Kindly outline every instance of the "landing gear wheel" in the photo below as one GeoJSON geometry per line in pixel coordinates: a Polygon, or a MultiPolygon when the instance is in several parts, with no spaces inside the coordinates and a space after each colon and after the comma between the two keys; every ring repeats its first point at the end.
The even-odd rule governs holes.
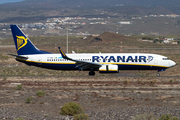
{"type": "Polygon", "coordinates": [[[90,71],[89,74],[89,76],[94,76],[95,74],[95,72],[94,71],[90,71]]]}
{"type": "Polygon", "coordinates": [[[157,73],[157,77],[161,76],[159,75],[161,74],[157,73]]]}

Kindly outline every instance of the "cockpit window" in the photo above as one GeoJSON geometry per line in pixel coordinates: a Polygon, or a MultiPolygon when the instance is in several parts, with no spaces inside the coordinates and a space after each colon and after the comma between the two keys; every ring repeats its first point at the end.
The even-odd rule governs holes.
{"type": "Polygon", "coordinates": [[[164,60],[169,60],[169,58],[161,58],[164,60]]]}

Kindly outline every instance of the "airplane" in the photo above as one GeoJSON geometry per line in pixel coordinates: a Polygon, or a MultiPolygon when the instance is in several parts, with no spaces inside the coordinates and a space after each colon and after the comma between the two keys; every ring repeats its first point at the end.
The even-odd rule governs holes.
{"type": "Polygon", "coordinates": [[[59,46],[59,50],[60,54],[53,54],[49,52],[43,51],[38,49],[23,32],[17,25],[10,25],[16,49],[18,55],[9,54],[15,56],[15,59],[20,62],[25,63],[25,64],[44,68],[58,70],[78,70],[89,71],[89,76],[93,76],[95,75],[95,71],[99,71],[99,73],[119,73],[120,70],[157,70],[157,76],[160,76],[159,71],[163,71],[176,65],[177,64],[173,61],[164,56],[156,54],[140,53],[75,53],[74,50],[72,54],[65,54],[59,46]]]}

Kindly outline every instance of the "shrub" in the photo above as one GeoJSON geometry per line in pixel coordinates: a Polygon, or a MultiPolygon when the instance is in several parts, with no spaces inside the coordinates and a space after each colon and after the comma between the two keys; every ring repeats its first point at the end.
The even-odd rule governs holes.
{"type": "Polygon", "coordinates": [[[157,120],[179,120],[178,117],[174,117],[170,114],[164,114],[157,120]]]}
{"type": "Polygon", "coordinates": [[[145,36],[146,37],[142,37],[143,40],[153,40],[153,38],[145,36]]]}
{"type": "Polygon", "coordinates": [[[82,114],[78,114],[74,116],[74,120],[89,120],[89,119],[88,115],[87,115],[83,113],[82,114]]]}
{"type": "Polygon", "coordinates": [[[45,92],[42,90],[40,90],[36,92],[36,95],[39,96],[44,96],[45,92]]]}
{"type": "Polygon", "coordinates": [[[27,97],[26,99],[26,103],[30,103],[31,102],[33,98],[31,97],[27,97]]]}
{"type": "Polygon", "coordinates": [[[80,104],[72,102],[65,104],[61,109],[60,114],[65,115],[71,115],[72,116],[78,114],[84,113],[84,111],[81,106],[80,104]]]}
{"type": "Polygon", "coordinates": [[[18,85],[13,89],[18,90],[22,90],[22,84],[18,85]]]}
{"type": "Polygon", "coordinates": [[[156,119],[152,113],[150,114],[141,114],[136,116],[133,120],[157,120],[157,117],[156,119]]]}
{"type": "Polygon", "coordinates": [[[157,43],[159,40],[158,39],[154,39],[153,42],[153,43],[157,43]]]}
{"type": "Polygon", "coordinates": [[[3,77],[3,80],[7,80],[7,77],[3,77]]]}
{"type": "Polygon", "coordinates": [[[168,81],[171,83],[173,83],[173,80],[168,81]]]}

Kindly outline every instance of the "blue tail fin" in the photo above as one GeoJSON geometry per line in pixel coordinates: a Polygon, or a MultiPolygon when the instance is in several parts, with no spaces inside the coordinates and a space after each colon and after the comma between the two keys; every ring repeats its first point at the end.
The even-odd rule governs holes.
{"type": "Polygon", "coordinates": [[[18,56],[19,55],[23,55],[38,54],[51,54],[48,52],[40,50],[34,46],[34,45],[30,40],[20,29],[17,25],[10,25],[12,33],[14,40],[14,41],[16,48],[18,56]]]}

